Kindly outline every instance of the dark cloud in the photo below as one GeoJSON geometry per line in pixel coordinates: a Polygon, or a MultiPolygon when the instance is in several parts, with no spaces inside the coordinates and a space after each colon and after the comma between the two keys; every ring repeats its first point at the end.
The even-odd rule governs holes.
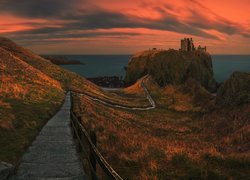
{"type": "MultiPolygon", "coordinates": [[[[30,35],[30,38],[36,35],[43,35],[49,34],[50,38],[58,37],[58,34],[64,34],[62,36],[68,36],[68,31],[91,30],[101,29],[124,28],[145,28],[159,30],[168,31],[172,31],[182,33],[195,35],[213,39],[217,39],[217,37],[210,34],[206,33],[199,29],[189,25],[185,24],[180,21],[175,17],[173,15],[167,14],[166,17],[159,20],[151,20],[140,18],[131,18],[119,13],[112,12],[101,10],[89,13],[84,13],[76,15],[74,14],[62,16],[64,20],[68,20],[75,21],[71,23],[59,24],[59,27],[44,27],[31,30],[20,31],[14,34],[19,36],[26,35],[30,35]]],[[[87,35],[83,34],[78,33],[79,34],[71,34],[70,37],[82,37],[87,35]]],[[[92,34],[91,37],[92,37],[96,34],[92,34]]]]}
{"type": "Polygon", "coordinates": [[[195,27],[207,30],[216,30],[222,33],[224,33],[230,35],[237,34],[247,37],[246,35],[250,36],[250,32],[246,33],[244,33],[244,29],[246,29],[239,24],[238,23],[232,22],[220,16],[196,0],[189,0],[192,2],[193,6],[188,8],[189,12],[193,15],[190,18],[191,21],[187,22],[191,25],[195,27]],[[212,20],[208,18],[208,15],[212,16],[213,18],[212,20]]]}
{"type": "Polygon", "coordinates": [[[91,29],[97,29],[101,28],[105,29],[116,28],[128,28],[139,27],[139,24],[137,24],[136,19],[130,19],[126,16],[120,13],[106,11],[104,10],[99,9],[97,10],[93,10],[92,12],[69,16],[64,17],[64,19],[75,20],[77,20],[77,22],[69,24],[74,28],[91,29]]]}
{"type": "Polygon", "coordinates": [[[188,23],[192,26],[196,27],[197,28],[204,29],[208,30],[213,29],[218,31],[224,33],[231,35],[237,33],[239,33],[239,25],[224,19],[223,19],[219,16],[214,15],[214,20],[211,20],[206,17],[203,13],[192,9],[190,9],[190,11],[192,14],[192,15],[189,22],[188,23]]]}
{"type": "Polygon", "coordinates": [[[54,33],[47,33],[48,31],[51,32],[52,28],[41,28],[40,30],[39,28],[39,33],[38,35],[38,30],[27,30],[18,32],[18,34],[8,35],[13,39],[19,41],[27,40],[31,40],[32,42],[36,42],[40,44],[40,42],[49,41],[57,41],[55,42],[61,41],[59,42],[69,41],[69,39],[76,38],[82,38],[97,37],[101,37],[101,36],[105,37],[109,37],[116,38],[114,37],[120,38],[130,36],[136,36],[141,35],[140,33],[126,32],[105,32],[93,31],[69,32],[63,30],[61,31],[60,32],[58,28],[53,29],[54,33]]]}
{"type": "Polygon", "coordinates": [[[19,31],[18,34],[29,35],[37,35],[46,34],[50,34],[64,32],[65,30],[64,28],[60,28],[48,27],[44,27],[46,28],[41,28],[29,30],[19,31]]]}
{"type": "MultiPolygon", "coordinates": [[[[17,34],[21,35],[27,34],[34,35],[49,34],[50,36],[57,37],[58,34],[65,34],[66,37],[68,31],[87,30],[105,29],[120,28],[145,28],[159,30],[168,31],[172,31],[182,33],[195,35],[213,39],[217,39],[217,37],[202,31],[202,30],[181,22],[174,16],[170,14],[165,14],[166,17],[158,20],[150,20],[141,18],[137,18],[133,17],[133,18],[126,16],[120,13],[111,12],[99,9],[89,13],[85,12],[77,15],[73,14],[63,16],[63,19],[69,21],[75,21],[71,23],[60,24],[61,27],[44,27],[32,30],[25,31],[21,31],[17,34]]],[[[82,37],[82,34],[75,34],[74,36],[82,37]]]]}
{"type": "MultiPolygon", "coordinates": [[[[78,0],[7,0],[5,1],[0,3],[0,8],[2,12],[7,11],[5,12],[10,12],[19,16],[22,16],[32,18],[51,18],[60,16],[65,14],[71,11],[75,8],[75,5],[80,1],[78,0]]],[[[83,3],[85,2],[81,0],[82,4],[83,3]]]]}
{"type": "Polygon", "coordinates": [[[250,38],[250,33],[246,34],[248,33],[243,33],[243,36],[247,38],[250,38]]]}
{"type": "MultiPolygon", "coordinates": [[[[157,30],[169,31],[198,36],[211,39],[220,39],[216,36],[205,31],[208,30],[216,30],[222,33],[231,35],[234,34],[240,34],[245,37],[249,37],[250,33],[243,32],[238,24],[233,23],[217,15],[196,1],[192,0],[189,2],[194,5],[187,9],[191,15],[188,21],[179,18],[178,15],[172,13],[176,8],[166,3],[159,5],[143,3],[141,5],[143,6],[152,7],[152,9],[158,11],[162,16],[162,18],[157,20],[151,20],[143,18],[129,16],[125,15],[121,12],[113,12],[99,8],[82,8],[82,4],[86,3],[88,0],[9,0],[0,3],[1,12],[2,11],[10,12],[22,16],[32,18],[39,18],[59,20],[58,22],[55,22],[54,26],[36,23],[30,24],[36,29],[16,32],[14,33],[9,33],[9,35],[19,38],[37,39],[37,40],[53,38],[74,38],[91,37],[107,35],[111,36],[113,32],[109,34],[96,33],[96,29],[128,28],[145,28],[157,30]],[[208,18],[206,13],[213,15],[215,18],[212,20],[208,18]],[[92,30],[94,33],[79,32],[82,30],[92,30]],[[81,5],[81,11],[78,6],[78,5],[81,5]]],[[[118,34],[114,33],[114,35],[120,35],[133,36],[137,33],[124,33],[118,34]]]]}
{"type": "Polygon", "coordinates": [[[178,18],[171,14],[166,12],[164,15],[164,18],[157,20],[151,20],[142,18],[134,17],[129,17],[124,15],[120,13],[106,11],[99,9],[90,13],[79,14],[76,16],[68,16],[63,19],[75,20],[79,20],[77,22],[69,24],[68,25],[67,29],[71,28],[76,29],[100,29],[123,28],[144,28],[167,31],[173,31],[181,33],[189,34],[206,37],[207,38],[217,39],[217,37],[209,34],[193,26],[191,26],[180,21],[178,18]],[[101,16],[101,21],[100,19],[101,16]]]}

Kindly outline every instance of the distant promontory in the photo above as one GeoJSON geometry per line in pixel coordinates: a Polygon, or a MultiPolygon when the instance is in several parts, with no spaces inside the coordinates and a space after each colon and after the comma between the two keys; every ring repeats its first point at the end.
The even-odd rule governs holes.
{"type": "Polygon", "coordinates": [[[78,60],[76,60],[70,59],[65,56],[61,55],[42,55],[43,58],[48,60],[52,62],[53,64],[60,65],[85,65],[85,64],[78,60]]]}
{"type": "Polygon", "coordinates": [[[210,55],[206,52],[198,51],[199,50],[192,51],[172,50],[174,49],[166,50],[158,50],[154,49],[141,52],[134,55],[129,61],[126,73],[125,81],[128,86],[134,83],[140,78],[148,74],[152,76],[152,77],[159,85],[163,87],[169,84],[181,84],[185,82],[189,79],[193,79],[197,81],[204,87],[210,91],[215,91],[216,87],[216,82],[214,79],[213,74],[212,59],[210,55]]]}

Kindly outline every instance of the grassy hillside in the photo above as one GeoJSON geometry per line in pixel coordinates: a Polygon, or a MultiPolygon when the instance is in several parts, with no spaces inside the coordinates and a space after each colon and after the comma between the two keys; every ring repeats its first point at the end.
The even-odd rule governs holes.
{"type": "Polygon", "coordinates": [[[110,102],[132,106],[136,103],[141,102],[146,102],[144,97],[138,98],[134,102],[134,98],[123,97],[113,93],[109,93],[104,91],[100,88],[82,77],[72,72],[66,70],[46,60],[27,49],[20,46],[6,38],[0,37],[0,148],[0,160],[16,164],[25,150],[30,144],[43,126],[60,106],[64,98],[64,91],[71,90],[88,94],[110,102]]]}
{"type": "MultiPolygon", "coordinates": [[[[90,82],[83,77],[72,72],[66,70],[56,65],[55,65],[32,52],[31,51],[20,46],[10,40],[6,38],[0,37],[0,47],[8,51],[15,56],[18,57],[23,61],[27,63],[52,78],[60,82],[62,86],[64,89],[68,89],[79,92],[83,92],[90,95],[94,96],[98,96],[101,99],[115,103],[120,104],[124,104],[128,106],[133,106],[133,99],[131,99],[123,97],[103,91],[101,88],[90,82]]],[[[143,102],[144,98],[142,98],[143,102]]]]}
{"type": "Polygon", "coordinates": [[[86,91],[90,90],[92,90],[88,92],[92,92],[94,93],[98,91],[101,91],[98,87],[91,83],[87,81],[82,77],[72,72],[63,69],[58,66],[53,64],[47,60],[46,60],[27,49],[24,48],[16,44],[10,40],[6,38],[0,38],[0,47],[8,51],[15,56],[20,58],[23,61],[27,63],[33,67],[39,70],[45,74],[56,80],[60,82],[65,89],[74,88],[85,89],[86,91]]]}
{"type": "Polygon", "coordinates": [[[14,163],[18,163],[20,156],[31,142],[44,124],[60,105],[62,102],[64,97],[64,93],[60,83],[36,69],[12,54],[0,47],[0,95],[0,160],[14,163]]]}
{"type": "MultiPolygon", "coordinates": [[[[98,146],[104,156],[124,179],[244,179],[248,178],[250,161],[249,156],[249,121],[250,109],[249,105],[240,106],[229,109],[215,106],[215,97],[202,87],[196,81],[190,80],[182,85],[171,85],[161,88],[149,77],[144,81],[156,103],[158,108],[148,111],[132,111],[115,108],[111,108],[95,102],[83,97],[80,98],[76,97],[75,111],[82,117],[82,123],[87,128],[97,132],[98,146]]],[[[132,86],[125,89],[120,92],[124,96],[143,96],[143,92],[139,81],[132,86]]]]}

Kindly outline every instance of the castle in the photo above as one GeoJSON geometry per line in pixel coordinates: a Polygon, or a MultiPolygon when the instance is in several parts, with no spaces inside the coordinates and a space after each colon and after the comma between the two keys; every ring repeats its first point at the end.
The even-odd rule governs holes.
{"type": "MultiPolygon", "coordinates": [[[[192,38],[191,38],[185,38],[181,40],[181,48],[180,50],[189,52],[197,50],[196,49],[194,45],[193,40],[192,38]]],[[[197,49],[199,51],[206,52],[207,49],[205,45],[205,47],[201,47],[200,44],[197,49]]]]}

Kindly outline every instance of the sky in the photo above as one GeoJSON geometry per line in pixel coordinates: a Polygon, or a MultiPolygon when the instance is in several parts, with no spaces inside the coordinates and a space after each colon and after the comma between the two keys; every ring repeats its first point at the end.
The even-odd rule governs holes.
{"type": "Polygon", "coordinates": [[[195,45],[207,46],[209,53],[214,54],[250,54],[250,4],[249,0],[156,0],[0,0],[0,36],[4,36],[9,38],[39,54],[130,54],[151,48],[167,49],[171,48],[180,49],[180,39],[187,37],[192,37],[195,45]]]}

